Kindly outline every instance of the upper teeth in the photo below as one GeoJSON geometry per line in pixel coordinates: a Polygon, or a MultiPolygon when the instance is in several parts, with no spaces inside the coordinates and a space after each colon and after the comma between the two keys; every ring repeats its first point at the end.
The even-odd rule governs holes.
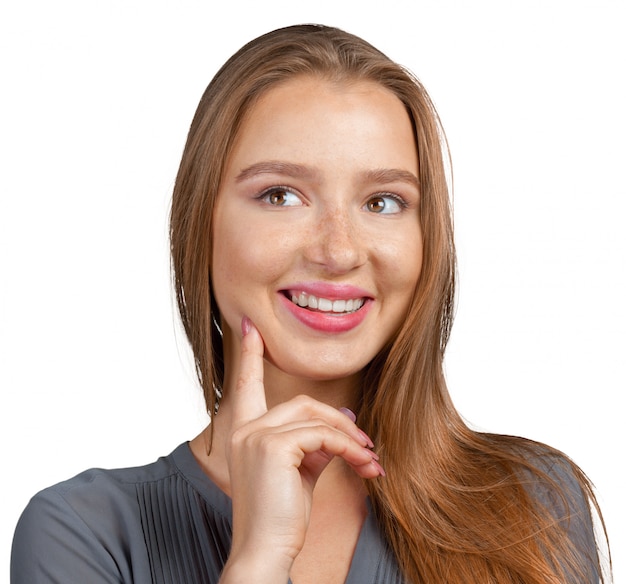
{"type": "Polygon", "coordinates": [[[343,313],[344,312],[352,312],[359,309],[365,303],[363,298],[343,300],[331,300],[324,298],[319,298],[301,291],[299,294],[293,293],[291,295],[292,302],[302,307],[309,308],[325,312],[343,313]]]}

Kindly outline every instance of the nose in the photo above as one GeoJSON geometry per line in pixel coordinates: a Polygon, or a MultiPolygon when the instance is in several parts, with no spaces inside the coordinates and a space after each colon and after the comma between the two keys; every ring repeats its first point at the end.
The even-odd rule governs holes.
{"type": "Polygon", "coordinates": [[[316,222],[308,239],[307,252],[307,260],[322,267],[328,272],[334,274],[341,274],[346,273],[364,264],[367,258],[366,239],[359,228],[358,219],[349,209],[341,209],[334,207],[319,214],[316,222]]]}

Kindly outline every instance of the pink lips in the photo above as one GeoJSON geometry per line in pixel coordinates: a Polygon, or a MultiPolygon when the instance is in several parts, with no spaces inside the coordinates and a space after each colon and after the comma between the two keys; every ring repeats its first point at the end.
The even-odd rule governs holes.
{"type": "Polygon", "coordinates": [[[372,304],[373,300],[367,291],[353,286],[345,285],[334,285],[321,282],[300,283],[290,286],[280,294],[281,301],[293,316],[308,327],[321,332],[334,333],[346,332],[358,326],[365,318],[372,304]],[[291,301],[291,294],[300,292],[333,301],[338,300],[363,299],[364,303],[359,309],[352,312],[325,312],[312,310],[298,305],[291,301]]]}

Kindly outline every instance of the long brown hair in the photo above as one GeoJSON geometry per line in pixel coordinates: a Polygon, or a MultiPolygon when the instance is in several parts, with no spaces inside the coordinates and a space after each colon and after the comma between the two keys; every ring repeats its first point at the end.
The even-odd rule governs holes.
{"type": "Polygon", "coordinates": [[[574,541],[586,524],[597,506],[590,483],[580,469],[560,453],[544,445],[517,438],[474,432],[465,424],[450,401],[443,373],[443,356],[452,324],[456,267],[449,193],[448,159],[444,133],[431,100],[417,78],[363,40],[338,29],[316,25],[302,25],[277,30],[249,42],[224,64],[206,89],[193,119],[174,188],[170,232],[175,291],[181,318],[194,355],[197,374],[203,389],[208,411],[215,410],[216,390],[222,386],[224,369],[218,307],[211,293],[212,213],[227,159],[245,114],[266,90],[297,75],[311,75],[335,81],[373,81],[392,91],[404,104],[413,124],[418,150],[424,261],[413,301],[400,332],[366,369],[359,422],[373,438],[387,472],[386,479],[366,482],[377,518],[408,582],[461,582],[536,583],[604,581],[594,537],[585,547],[574,541]]]}

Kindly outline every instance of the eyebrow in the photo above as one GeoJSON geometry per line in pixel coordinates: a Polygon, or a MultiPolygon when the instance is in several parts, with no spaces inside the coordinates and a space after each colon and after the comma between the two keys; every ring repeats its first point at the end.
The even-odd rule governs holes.
{"type": "Polygon", "coordinates": [[[420,183],[418,177],[411,172],[400,169],[376,169],[367,171],[364,174],[365,178],[370,182],[379,184],[383,184],[395,182],[403,182],[411,185],[418,189],[420,188],[420,183]]]}
{"type": "Polygon", "coordinates": [[[279,174],[295,178],[312,179],[318,174],[313,169],[304,165],[279,161],[266,161],[253,164],[240,172],[236,178],[236,182],[241,182],[261,174],[279,174]]]}
{"type": "MultiPolygon", "coordinates": [[[[258,175],[267,174],[278,174],[301,179],[312,180],[319,176],[318,171],[305,165],[280,161],[266,161],[253,164],[241,171],[235,178],[236,182],[242,182],[258,175]]],[[[375,169],[362,172],[363,179],[367,182],[382,184],[397,182],[407,183],[419,189],[420,185],[419,179],[411,172],[400,169],[375,169]]]]}

